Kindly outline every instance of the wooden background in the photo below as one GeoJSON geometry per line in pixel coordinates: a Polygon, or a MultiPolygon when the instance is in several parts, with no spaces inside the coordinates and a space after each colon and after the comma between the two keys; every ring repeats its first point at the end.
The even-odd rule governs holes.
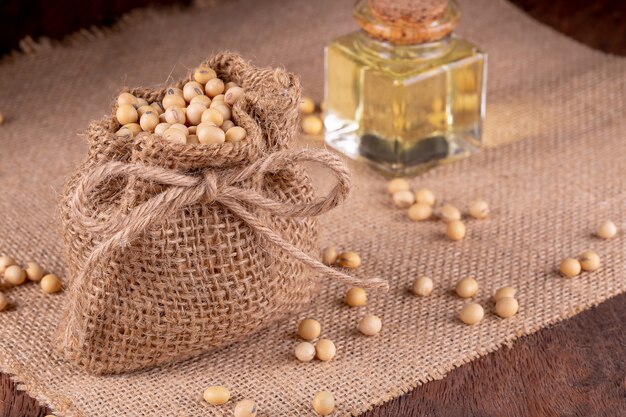
{"type": "Polygon", "coordinates": [[[161,5],[181,4],[185,5],[191,3],[192,0],[52,0],[0,0],[0,56],[18,48],[18,43],[22,38],[29,36],[35,39],[43,36],[55,39],[59,39],[68,34],[93,25],[102,26],[108,26],[115,22],[119,16],[135,8],[146,6],[150,4],[161,5]]]}
{"type": "MultiPolygon", "coordinates": [[[[513,417],[626,416],[626,293],[557,325],[547,328],[517,341],[510,350],[505,348],[456,369],[442,380],[432,382],[367,413],[364,417],[417,416],[442,417],[513,417]]],[[[0,0],[0,55],[14,48],[24,35],[60,37],[77,29],[95,24],[109,24],[121,13],[148,3],[188,3],[190,0],[100,0],[88,2],[77,0],[40,1],[0,0]],[[15,25],[19,16],[21,24],[15,25]]],[[[616,54],[626,55],[626,0],[511,0],[537,19],[574,38],[595,48],[616,54]]],[[[48,411],[22,392],[18,391],[8,375],[0,375],[0,417],[44,417],[48,411]]]]}

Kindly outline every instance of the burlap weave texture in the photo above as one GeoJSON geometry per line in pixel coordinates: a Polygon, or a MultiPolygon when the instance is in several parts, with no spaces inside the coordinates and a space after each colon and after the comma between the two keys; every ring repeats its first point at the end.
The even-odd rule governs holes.
{"type": "MultiPolygon", "coordinates": [[[[326,285],[309,309],[233,346],[175,365],[127,376],[91,377],[73,368],[51,350],[52,329],[58,321],[64,296],[44,296],[32,285],[6,291],[15,308],[1,315],[0,362],[4,371],[13,373],[31,394],[51,405],[59,416],[123,415],[128,416],[172,416],[227,415],[228,408],[210,408],[200,400],[203,387],[215,382],[232,388],[234,398],[255,397],[264,416],[310,415],[310,399],[319,389],[329,389],[337,395],[338,415],[356,415],[419,384],[443,376],[450,369],[625,290],[626,244],[623,238],[605,242],[590,235],[598,222],[609,217],[624,227],[626,155],[626,64],[624,60],[589,50],[536,23],[503,1],[467,0],[460,31],[490,53],[486,134],[488,143],[518,143],[485,152],[464,161],[432,171],[412,182],[416,186],[430,186],[440,198],[462,206],[477,196],[489,200],[494,214],[486,221],[468,221],[468,239],[455,245],[443,240],[439,223],[412,224],[388,203],[382,178],[359,165],[352,165],[355,189],[346,205],[321,222],[321,245],[332,243],[359,251],[364,260],[360,275],[389,277],[393,288],[385,296],[373,295],[367,309],[347,309],[341,305],[342,285],[326,285]],[[295,322],[303,316],[316,316],[324,324],[324,335],[336,341],[339,353],[333,362],[300,364],[292,360],[295,322]],[[449,294],[454,281],[473,273],[482,284],[478,299],[487,309],[487,317],[480,326],[464,327],[454,317],[462,303],[449,294]],[[558,260],[588,249],[598,250],[603,260],[602,270],[566,282],[553,272],[558,260]],[[502,322],[491,314],[488,298],[490,291],[504,284],[517,286],[521,308],[517,317],[502,322]],[[376,338],[361,338],[354,330],[356,320],[366,310],[382,316],[384,331],[376,338]],[[435,280],[436,290],[430,299],[414,299],[406,288],[416,274],[428,274],[435,280]]],[[[349,1],[268,1],[259,9],[254,1],[242,0],[206,9],[166,16],[157,14],[106,37],[5,62],[0,68],[0,107],[10,120],[0,131],[0,214],[0,251],[41,261],[47,269],[62,273],[61,244],[53,208],[63,179],[81,159],[85,151],[75,134],[105,111],[118,86],[161,83],[174,67],[174,79],[211,52],[207,49],[235,49],[262,65],[281,63],[301,75],[306,92],[321,97],[322,45],[330,38],[353,30],[349,1]],[[151,45],[139,50],[128,45],[151,45]]]]}
{"type": "MultiPolygon", "coordinates": [[[[292,163],[265,173],[253,168],[265,156],[287,148],[296,135],[300,87],[295,77],[285,71],[255,68],[236,54],[224,53],[202,64],[215,69],[222,79],[235,82],[246,89],[246,94],[233,108],[233,118],[250,133],[243,141],[214,146],[172,144],[156,136],[145,134],[132,138],[113,134],[120,127],[113,115],[93,123],[88,130],[89,156],[68,181],[61,206],[67,266],[68,299],[58,341],[59,352],[95,373],[126,372],[189,357],[236,341],[307,304],[316,293],[318,286],[315,272],[271,243],[230,209],[206,197],[205,180],[199,182],[197,201],[167,215],[163,214],[131,236],[121,239],[113,237],[121,230],[109,230],[119,223],[129,232],[123,215],[142,210],[142,220],[167,204],[152,205],[153,200],[172,188],[135,176],[99,176],[104,180],[90,192],[83,186],[94,171],[106,165],[122,170],[132,167],[162,168],[167,173],[203,173],[215,188],[226,177],[240,174],[246,168],[259,178],[245,178],[233,184],[279,203],[306,205],[314,198],[306,172],[292,163]],[[101,249],[110,238],[115,240],[105,251],[101,249]],[[151,203],[151,211],[141,208],[151,203]],[[101,256],[93,258],[98,249],[101,256]]],[[[260,222],[310,255],[317,257],[317,223],[313,217],[286,217],[264,213],[259,210],[260,222]]],[[[132,93],[139,98],[162,100],[164,93],[136,88],[132,93]]],[[[189,77],[175,86],[182,87],[189,77]]]]}

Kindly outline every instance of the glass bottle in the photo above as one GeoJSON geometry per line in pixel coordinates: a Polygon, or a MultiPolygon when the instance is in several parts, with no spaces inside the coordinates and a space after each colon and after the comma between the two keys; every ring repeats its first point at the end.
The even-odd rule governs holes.
{"type": "Polygon", "coordinates": [[[396,175],[416,173],[428,167],[464,156],[478,149],[481,141],[481,126],[485,110],[486,54],[470,42],[451,33],[460,19],[460,10],[456,0],[430,0],[414,1],[407,1],[414,7],[408,13],[391,0],[360,0],[355,5],[353,15],[361,30],[335,39],[328,44],[325,51],[325,110],[324,119],[326,143],[354,159],[364,159],[378,168],[396,175]],[[398,18],[398,12],[405,13],[398,18]]]}

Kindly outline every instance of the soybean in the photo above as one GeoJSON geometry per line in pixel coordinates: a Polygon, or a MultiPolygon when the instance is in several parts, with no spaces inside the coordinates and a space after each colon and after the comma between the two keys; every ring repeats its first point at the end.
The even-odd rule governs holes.
{"type": "Polygon", "coordinates": [[[209,79],[205,85],[205,92],[208,97],[212,98],[224,92],[224,83],[221,79],[217,78],[209,79]]]}
{"type": "Polygon", "coordinates": [[[325,391],[321,391],[316,394],[312,402],[313,409],[318,415],[325,416],[330,414],[334,411],[335,407],[335,399],[332,393],[325,391]]]}
{"type": "Polygon", "coordinates": [[[608,220],[601,224],[597,230],[597,234],[600,238],[605,239],[610,239],[614,237],[617,233],[618,231],[617,227],[612,221],[608,220]]]}
{"type": "Polygon", "coordinates": [[[455,287],[455,291],[458,296],[462,298],[469,298],[473,297],[477,294],[479,287],[478,283],[475,279],[471,277],[467,277],[459,281],[455,287]]]}
{"type": "Polygon", "coordinates": [[[217,76],[216,72],[212,69],[211,68],[202,66],[203,67],[198,67],[194,72],[193,77],[195,81],[199,83],[204,85],[205,84],[210,80],[217,77],[217,76]]]}
{"type": "Polygon", "coordinates": [[[246,138],[246,130],[239,126],[234,126],[227,130],[225,134],[225,140],[229,142],[237,142],[241,141],[246,138]]]}
{"type": "Polygon", "coordinates": [[[410,189],[410,185],[406,179],[402,178],[395,178],[388,182],[387,187],[388,192],[393,195],[394,194],[399,191],[406,191],[410,189]]]}
{"type": "Polygon", "coordinates": [[[181,108],[185,107],[187,103],[186,102],[184,98],[175,94],[169,94],[164,97],[162,101],[162,105],[166,110],[170,108],[176,107],[181,108]]]}
{"type": "Polygon", "coordinates": [[[204,95],[203,86],[199,82],[195,81],[189,81],[184,85],[183,90],[183,97],[187,103],[190,103],[193,98],[197,96],[204,95]]]}
{"type": "Polygon", "coordinates": [[[201,119],[204,112],[208,109],[203,103],[195,102],[197,103],[192,103],[188,105],[186,112],[186,118],[190,125],[197,125],[201,123],[201,119]]]}
{"type": "Polygon", "coordinates": [[[211,122],[215,124],[216,126],[220,126],[224,123],[224,118],[221,112],[220,113],[217,109],[211,108],[204,111],[201,117],[201,123],[207,122],[211,122]]]}
{"type": "Polygon", "coordinates": [[[25,271],[26,276],[30,281],[39,282],[42,278],[44,275],[44,271],[42,267],[38,264],[32,261],[27,263],[27,266],[24,271],[25,271]]]}
{"type": "Polygon", "coordinates": [[[235,407],[234,412],[234,417],[256,417],[258,409],[256,404],[253,400],[245,399],[238,402],[235,407]]]}
{"type": "Polygon", "coordinates": [[[8,307],[9,301],[5,294],[1,292],[0,293],[0,311],[3,311],[8,307]]]}
{"type": "Polygon", "coordinates": [[[500,299],[508,297],[514,297],[516,293],[516,289],[512,287],[508,286],[504,287],[502,287],[497,290],[494,296],[494,301],[497,301],[496,302],[500,299]]]}
{"type": "Polygon", "coordinates": [[[222,129],[216,126],[208,125],[210,124],[201,123],[198,127],[196,133],[201,144],[219,144],[225,142],[225,134],[222,129]]]}
{"type": "Polygon", "coordinates": [[[219,386],[210,386],[203,392],[203,397],[206,402],[212,405],[220,405],[224,404],[229,401],[230,397],[230,392],[227,387],[219,386]]]}
{"type": "Polygon", "coordinates": [[[40,285],[43,292],[49,294],[55,293],[61,290],[62,284],[60,279],[56,275],[52,274],[48,274],[43,277],[40,282],[40,285]]]}
{"type": "Polygon", "coordinates": [[[179,96],[179,97],[183,98],[183,93],[182,89],[175,87],[168,87],[166,91],[166,96],[170,95],[179,96]]]}
{"type": "Polygon", "coordinates": [[[597,270],[600,266],[601,261],[599,256],[596,252],[590,251],[586,251],[581,254],[578,259],[581,266],[582,270],[592,272],[597,270]]]}
{"type": "Polygon", "coordinates": [[[496,314],[502,318],[509,318],[513,316],[517,313],[519,309],[519,305],[516,299],[512,297],[505,297],[498,300],[495,305],[495,310],[496,314]]]}
{"type": "Polygon", "coordinates": [[[189,131],[188,127],[183,124],[179,123],[175,123],[170,126],[171,128],[180,130],[181,131],[187,136],[189,133],[189,131]]]}
{"type": "Polygon", "coordinates": [[[9,256],[3,255],[4,256],[0,256],[0,273],[4,273],[4,272],[8,266],[14,265],[17,263],[16,262],[13,258],[9,256]]]}
{"type": "Polygon", "coordinates": [[[332,247],[327,247],[323,249],[322,254],[322,262],[326,265],[333,265],[336,263],[338,256],[337,251],[335,247],[331,246],[332,247]]]}
{"type": "Polygon", "coordinates": [[[357,287],[349,289],[346,293],[344,301],[348,306],[352,307],[356,307],[366,305],[367,301],[367,294],[364,288],[357,287]]]}
{"type": "Polygon", "coordinates": [[[450,240],[455,241],[459,241],[465,238],[466,232],[466,228],[463,222],[459,220],[455,220],[447,223],[446,228],[446,235],[450,240]]]}
{"type": "Polygon", "coordinates": [[[175,143],[181,144],[185,144],[186,142],[186,136],[184,132],[179,129],[171,127],[170,127],[164,131],[163,136],[168,140],[175,143]]]}
{"type": "Polygon", "coordinates": [[[199,103],[203,104],[208,109],[212,101],[211,99],[203,94],[204,95],[195,96],[190,102],[190,104],[199,103]]]}
{"type": "Polygon", "coordinates": [[[461,212],[454,206],[450,204],[446,204],[439,208],[438,213],[438,217],[442,220],[447,223],[460,220],[461,218],[461,212]]]}
{"type": "Polygon", "coordinates": [[[125,128],[131,131],[133,135],[136,135],[142,131],[141,126],[137,123],[129,123],[125,125],[123,125],[123,128],[125,128]]]}
{"type": "Polygon", "coordinates": [[[326,362],[332,360],[336,354],[336,346],[331,340],[327,339],[321,339],[315,344],[316,355],[319,360],[326,362]]]}
{"type": "Polygon", "coordinates": [[[155,128],[154,133],[158,134],[163,136],[165,131],[171,127],[171,124],[166,122],[162,122],[164,123],[159,123],[155,128]]]}
{"type": "Polygon", "coordinates": [[[234,121],[233,123],[232,120],[224,120],[224,121],[220,127],[221,127],[224,132],[227,132],[230,128],[235,127],[234,121]]]}
{"type": "Polygon", "coordinates": [[[145,105],[138,108],[137,109],[138,117],[139,121],[143,115],[144,114],[147,112],[155,112],[153,107],[149,105],[145,105]]]}
{"type": "Polygon", "coordinates": [[[425,277],[419,277],[414,280],[412,287],[412,291],[415,295],[424,297],[428,296],[432,293],[434,285],[432,279],[425,277]]]}
{"type": "Polygon", "coordinates": [[[422,203],[418,202],[418,203],[411,205],[408,210],[408,217],[413,221],[421,221],[426,220],[430,218],[432,214],[432,208],[430,204],[422,203]]]}
{"type": "Polygon", "coordinates": [[[151,104],[150,105],[158,115],[164,114],[165,110],[163,106],[160,102],[155,102],[151,104]]]}
{"type": "Polygon", "coordinates": [[[483,319],[484,315],[484,311],[483,307],[476,303],[469,303],[463,306],[459,314],[459,317],[462,322],[466,324],[471,325],[475,324],[479,322],[483,319]]]}
{"type": "Polygon", "coordinates": [[[419,188],[415,193],[415,199],[417,203],[421,203],[426,204],[432,206],[434,205],[436,200],[435,197],[434,193],[430,190],[426,188],[419,188]]]}
{"type": "Polygon", "coordinates": [[[165,113],[165,121],[172,124],[178,123],[183,124],[186,122],[186,118],[185,113],[181,108],[177,107],[168,107],[165,113]]]}
{"type": "Polygon", "coordinates": [[[382,322],[380,318],[372,314],[367,314],[359,321],[358,328],[361,333],[368,336],[372,336],[378,334],[381,330],[382,326],[382,322]]]}
{"type": "Polygon", "coordinates": [[[393,204],[397,207],[402,208],[407,208],[411,206],[415,202],[415,198],[414,193],[408,190],[401,190],[403,191],[398,191],[393,194],[392,197],[393,204]]]}
{"type": "Polygon", "coordinates": [[[302,339],[310,341],[315,339],[319,337],[321,333],[321,324],[315,319],[308,318],[301,321],[298,326],[297,333],[302,339]]]}
{"type": "Polygon", "coordinates": [[[314,113],[315,109],[315,102],[310,98],[305,96],[301,98],[299,105],[299,110],[301,114],[310,114],[314,113]]]}
{"type": "Polygon", "coordinates": [[[124,104],[129,104],[133,106],[138,105],[138,99],[132,94],[127,92],[123,92],[118,96],[117,100],[118,106],[120,106],[124,104]]]}
{"type": "Polygon", "coordinates": [[[294,353],[297,359],[302,362],[308,362],[314,359],[316,353],[316,349],[314,345],[309,342],[301,342],[294,348],[294,353]]]}
{"type": "Polygon", "coordinates": [[[224,103],[222,102],[217,101],[213,101],[211,104],[210,109],[214,109],[218,111],[222,116],[224,120],[230,119],[232,117],[232,113],[230,107],[224,103]]]}
{"type": "Polygon", "coordinates": [[[337,258],[337,264],[342,267],[351,269],[355,269],[359,267],[361,263],[361,259],[359,255],[355,252],[344,252],[339,254],[337,258]]]}
{"type": "Polygon", "coordinates": [[[224,99],[227,104],[231,106],[235,104],[244,94],[244,92],[243,88],[236,86],[231,87],[233,88],[228,89],[225,95],[224,99]]]}
{"type": "Polygon", "coordinates": [[[562,275],[567,278],[572,278],[580,274],[582,268],[580,263],[577,259],[571,258],[567,258],[560,262],[559,270],[562,275]]]}
{"type": "Polygon", "coordinates": [[[115,136],[118,137],[122,137],[133,138],[134,136],[133,132],[129,129],[125,127],[122,127],[116,131],[115,136]]]}
{"type": "Polygon", "coordinates": [[[8,283],[14,285],[20,285],[25,282],[26,278],[26,274],[24,270],[18,265],[10,265],[5,269],[4,274],[4,280],[8,283]]]}
{"type": "Polygon", "coordinates": [[[137,122],[138,118],[138,113],[136,109],[130,104],[126,104],[119,105],[116,111],[116,117],[118,121],[121,125],[124,125],[137,122]]]}
{"type": "Polygon", "coordinates": [[[301,125],[302,131],[308,135],[313,135],[311,136],[320,135],[323,131],[323,123],[319,116],[313,115],[308,115],[302,119],[301,125]]]}
{"type": "Polygon", "coordinates": [[[147,132],[153,132],[159,123],[159,118],[157,114],[153,111],[148,111],[142,115],[140,121],[140,125],[143,130],[147,132]]]}
{"type": "Polygon", "coordinates": [[[489,207],[487,202],[483,200],[477,200],[470,203],[468,207],[468,213],[473,217],[477,219],[483,219],[487,217],[489,213],[489,207]]]}

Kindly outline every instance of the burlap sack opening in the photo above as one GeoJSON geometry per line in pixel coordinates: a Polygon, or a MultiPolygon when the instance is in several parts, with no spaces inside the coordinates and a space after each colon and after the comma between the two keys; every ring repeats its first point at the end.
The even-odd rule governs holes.
{"type": "MultiPolygon", "coordinates": [[[[347,169],[338,158],[326,152],[285,150],[296,131],[300,87],[295,77],[281,70],[258,70],[234,54],[222,54],[207,62],[224,80],[238,82],[246,91],[245,97],[233,107],[234,120],[249,132],[246,141],[216,145],[178,145],[152,134],[141,134],[132,139],[113,135],[119,126],[112,116],[89,127],[89,156],[67,184],[61,209],[70,285],[65,313],[59,329],[59,349],[68,358],[96,374],[125,372],[185,358],[237,341],[308,303],[319,289],[315,275],[326,267],[317,264],[317,224],[313,217],[334,207],[344,199],[349,185],[347,169]],[[340,181],[329,197],[315,202],[309,178],[299,163],[305,160],[328,164],[340,181]]],[[[139,89],[132,92],[149,100],[161,98],[164,93],[139,89]]]]}

